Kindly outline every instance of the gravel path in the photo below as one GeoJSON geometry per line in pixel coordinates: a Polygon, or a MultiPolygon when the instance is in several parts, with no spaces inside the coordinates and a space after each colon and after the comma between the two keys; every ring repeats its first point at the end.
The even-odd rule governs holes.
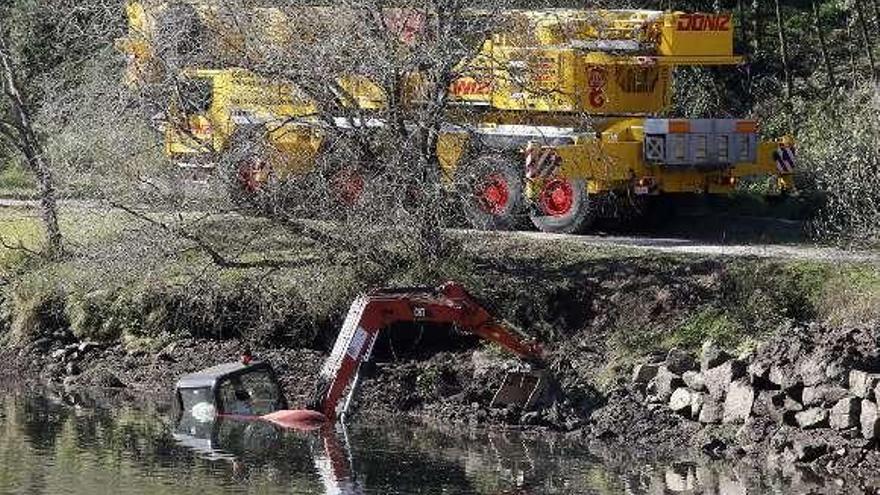
{"type": "Polygon", "coordinates": [[[829,247],[806,244],[722,244],[676,238],[584,235],[571,235],[551,234],[540,232],[511,232],[502,234],[524,239],[541,240],[550,242],[557,241],[578,242],[589,246],[626,248],[676,254],[712,256],[750,257],[841,262],[863,262],[880,263],[880,251],[852,251],[829,247]]]}
{"type": "MultiPolygon", "coordinates": [[[[707,256],[750,257],[782,259],[809,260],[829,262],[843,262],[880,263],[880,251],[848,250],[805,243],[795,244],[731,243],[718,243],[684,238],[647,236],[593,235],[567,235],[528,231],[482,233],[473,231],[455,230],[475,235],[509,236],[518,239],[552,242],[576,242],[589,246],[613,248],[623,248],[684,255],[707,256]]],[[[39,206],[37,201],[0,198],[0,208],[26,208],[39,206]]],[[[85,200],[62,200],[62,204],[68,207],[91,208],[101,207],[100,202],[85,200]]]]}

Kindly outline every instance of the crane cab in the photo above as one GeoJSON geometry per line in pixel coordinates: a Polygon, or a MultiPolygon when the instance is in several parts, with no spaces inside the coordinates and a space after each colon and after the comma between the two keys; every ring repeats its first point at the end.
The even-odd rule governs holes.
{"type": "Polygon", "coordinates": [[[175,400],[180,414],[179,419],[190,418],[198,422],[210,422],[217,416],[262,416],[281,410],[287,409],[287,403],[274,371],[267,362],[253,362],[246,364],[239,362],[232,362],[218,365],[185,375],[178,380],[175,390],[175,400]]]}

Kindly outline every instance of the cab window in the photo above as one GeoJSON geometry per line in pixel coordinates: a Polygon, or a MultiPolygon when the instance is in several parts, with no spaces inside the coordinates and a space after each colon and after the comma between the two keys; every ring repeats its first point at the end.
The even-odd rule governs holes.
{"type": "Polygon", "coordinates": [[[178,395],[180,403],[182,417],[186,418],[193,419],[200,423],[208,422],[212,420],[217,412],[214,403],[212,395],[212,389],[207,387],[200,388],[186,388],[178,389],[178,395]]]}
{"type": "Polygon", "coordinates": [[[182,411],[188,414],[197,406],[204,403],[210,404],[213,402],[210,388],[185,388],[179,390],[182,411]]]}
{"type": "Polygon", "coordinates": [[[225,379],[220,385],[219,394],[223,413],[228,414],[253,415],[263,415],[276,411],[280,403],[280,391],[269,373],[265,371],[254,371],[244,374],[225,379]]]}

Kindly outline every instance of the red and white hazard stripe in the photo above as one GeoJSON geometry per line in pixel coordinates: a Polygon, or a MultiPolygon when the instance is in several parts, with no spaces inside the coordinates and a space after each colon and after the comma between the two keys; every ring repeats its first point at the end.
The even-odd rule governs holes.
{"type": "Polygon", "coordinates": [[[530,143],[525,150],[526,159],[525,163],[526,173],[526,178],[530,180],[541,177],[547,177],[555,173],[561,161],[560,157],[552,148],[542,147],[534,143],[530,143]]]}
{"type": "Polygon", "coordinates": [[[794,149],[789,147],[781,147],[775,151],[773,156],[776,163],[777,170],[782,174],[790,174],[795,170],[796,160],[794,149]]]}

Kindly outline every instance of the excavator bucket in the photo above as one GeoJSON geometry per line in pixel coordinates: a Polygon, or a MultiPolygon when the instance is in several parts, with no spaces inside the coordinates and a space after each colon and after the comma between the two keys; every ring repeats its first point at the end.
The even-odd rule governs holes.
{"type": "Polygon", "coordinates": [[[508,372],[502,384],[492,400],[491,407],[503,407],[514,405],[526,410],[533,408],[544,396],[548,388],[549,382],[545,372],[541,371],[530,371],[526,372],[508,372]]]}

